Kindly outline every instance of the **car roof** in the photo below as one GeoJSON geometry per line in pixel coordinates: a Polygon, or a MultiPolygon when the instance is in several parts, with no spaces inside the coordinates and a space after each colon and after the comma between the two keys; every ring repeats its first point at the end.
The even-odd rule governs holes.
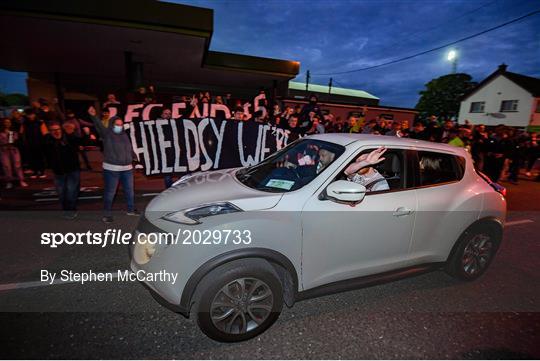
{"type": "Polygon", "coordinates": [[[464,148],[452,146],[447,144],[426,141],[407,138],[402,138],[395,136],[376,135],[368,134],[344,133],[326,133],[324,134],[319,134],[311,135],[305,138],[317,139],[330,142],[345,146],[355,143],[354,145],[358,147],[365,145],[372,145],[374,144],[387,147],[398,146],[429,148],[435,151],[439,151],[447,153],[451,153],[462,156],[466,156],[467,152],[464,148]]]}

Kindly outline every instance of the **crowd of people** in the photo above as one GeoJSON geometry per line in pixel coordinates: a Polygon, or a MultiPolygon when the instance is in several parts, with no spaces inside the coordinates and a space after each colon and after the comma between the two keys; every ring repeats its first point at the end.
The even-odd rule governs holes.
{"type": "MultiPolygon", "coordinates": [[[[76,204],[80,186],[81,162],[87,171],[92,169],[87,154],[88,145],[99,147],[103,153],[104,199],[104,222],[111,222],[112,203],[119,183],[123,186],[129,216],[138,214],[134,206],[133,167],[133,158],[129,136],[125,133],[121,116],[124,104],[113,94],[109,94],[103,104],[99,113],[92,107],[84,114],[76,114],[71,110],[63,111],[57,101],[50,103],[44,99],[36,100],[22,112],[15,110],[0,122],[0,158],[5,189],[28,186],[27,180],[47,178],[45,168],[51,169],[59,198],[67,217],[76,217],[76,204]]],[[[199,114],[199,110],[204,103],[226,105],[230,111],[231,120],[267,123],[299,135],[327,133],[355,133],[393,136],[445,143],[458,147],[465,147],[471,152],[477,169],[483,172],[494,181],[499,181],[505,175],[508,182],[517,183],[520,171],[525,168],[526,175],[530,177],[540,151],[536,134],[501,125],[489,128],[483,125],[459,124],[450,119],[442,119],[434,114],[426,119],[416,119],[412,125],[407,121],[388,120],[382,114],[373,119],[368,118],[368,108],[364,107],[360,113],[344,119],[322,109],[316,95],[309,95],[307,104],[292,106],[285,105],[278,101],[269,101],[262,90],[252,104],[239,99],[235,99],[229,94],[212,96],[208,91],[188,96],[172,97],[169,102],[186,102],[185,115],[199,114]]],[[[159,100],[153,87],[142,87],[125,99],[127,103],[135,102],[149,104],[159,100]]],[[[171,109],[160,109],[156,117],[170,119],[172,115],[171,109]]],[[[172,176],[165,176],[165,187],[171,186],[173,180],[172,176]]],[[[540,182],[540,175],[535,179],[540,182]]]]}
{"type": "MultiPolygon", "coordinates": [[[[274,105],[271,123],[279,127],[301,134],[340,133],[355,133],[394,136],[449,144],[453,146],[467,148],[471,153],[475,161],[476,169],[486,174],[492,181],[497,182],[504,176],[508,182],[517,184],[520,171],[525,168],[527,177],[531,177],[536,160],[540,157],[540,149],[536,133],[501,125],[489,128],[482,124],[472,125],[468,120],[463,124],[457,124],[453,119],[445,119],[432,115],[427,119],[416,119],[412,125],[407,121],[396,121],[386,119],[384,115],[380,115],[373,119],[367,119],[367,107],[363,108],[360,116],[351,116],[345,121],[339,117],[335,117],[330,112],[324,116],[316,98],[312,95],[308,104],[303,107],[297,106],[293,108],[287,105],[282,112],[279,105],[274,105]]],[[[535,179],[540,182],[540,174],[535,179]]]]}

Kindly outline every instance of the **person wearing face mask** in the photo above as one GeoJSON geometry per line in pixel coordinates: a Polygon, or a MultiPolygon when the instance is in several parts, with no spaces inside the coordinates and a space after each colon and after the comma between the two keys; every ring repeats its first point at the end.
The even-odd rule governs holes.
{"type": "Polygon", "coordinates": [[[140,214],[135,210],[134,201],[133,170],[133,151],[129,136],[124,130],[124,124],[122,119],[118,117],[111,117],[108,127],[105,127],[96,115],[96,111],[94,107],[89,107],[88,112],[103,142],[103,147],[104,201],[104,212],[103,221],[110,224],[113,220],[112,213],[112,204],[119,183],[121,182],[127,205],[127,215],[134,216],[140,214]]]}

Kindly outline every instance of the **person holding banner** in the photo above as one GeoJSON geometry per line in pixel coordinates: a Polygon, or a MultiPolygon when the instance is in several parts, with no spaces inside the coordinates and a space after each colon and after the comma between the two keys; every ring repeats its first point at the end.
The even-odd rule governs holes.
{"type": "Polygon", "coordinates": [[[133,151],[129,136],[124,130],[124,124],[122,119],[118,117],[111,117],[108,127],[105,127],[96,115],[96,111],[94,107],[89,107],[88,112],[96,129],[102,139],[104,148],[103,153],[104,158],[103,163],[104,187],[104,212],[103,221],[110,224],[113,220],[112,213],[112,204],[119,182],[121,182],[127,205],[127,215],[139,215],[138,211],[136,211],[134,206],[133,157],[133,151]]]}

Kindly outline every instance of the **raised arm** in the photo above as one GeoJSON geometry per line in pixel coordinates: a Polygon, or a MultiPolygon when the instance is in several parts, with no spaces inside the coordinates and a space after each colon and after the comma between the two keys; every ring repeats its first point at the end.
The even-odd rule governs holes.
{"type": "Polygon", "coordinates": [[[385,160],[385,158],[381,156],[388,150],[384,147],[380,147],[367,154],[363,154],[356,159],[356,161],[347,167],[344,172],[346,176],[350,176],[358,172],[360,169],[377,164],[385,160]]]}
{"type": "Polygon", "coordinates": [[[106,131],[105,127],[101,121],[97,116],[97,112],[93,106],[92,106],[88,108],[88,113],[95,127],[97,132],[103,137],[106,131]]]}

